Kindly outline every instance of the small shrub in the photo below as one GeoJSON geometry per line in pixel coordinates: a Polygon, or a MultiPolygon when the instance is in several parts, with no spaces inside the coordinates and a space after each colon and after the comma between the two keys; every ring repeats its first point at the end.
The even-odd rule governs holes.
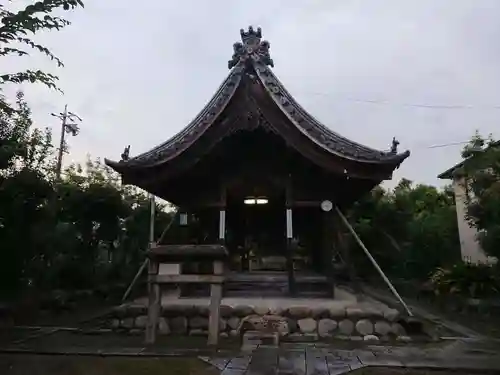
{"type": "Polygon", "coordinates": [[[430,277],[430,281],[436,295],[457,295],[469,298],[481,298],[490,297],[499,293],[500,289],[500,280],[497,274],[498,270],[496,266],[486,265],[476,265],[465,263],[460,263],[448,268],[437,268],[430,277]]]}

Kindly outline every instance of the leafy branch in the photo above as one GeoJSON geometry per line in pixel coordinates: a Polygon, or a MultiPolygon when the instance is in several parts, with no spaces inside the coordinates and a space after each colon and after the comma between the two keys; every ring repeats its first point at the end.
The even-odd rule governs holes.
{"type": "MultiPolygon", "coordinates": [[[[65,19],[51,14],[55,10],[62,9],[66,11],[72,10],[78,7],[84,7],[83,0],[43,0],[27,6],[23,9],[15,12],[7,10],[4,5],[0,5],[0,56],[14,55],[21,56],[26,56],[30,53],[21,47],[23,45],[44,54],[49,58],[57,63],[58,67],[62,67],[64,63],[46,47],[35,42],[28,36],[42,30],[59,30],[69,25],[69,21],[65,19]],[[13,47],[9,45],[13,43],[20,44],[13,47]]],[[[35,71],[27,70],[27,71],[9,74],[0,74],[0,91],[2,84],[9,83],[19,84],[24,82],[37,83],[41,83],[50,88],[59,90],[56,84],[58,79],[56,75],[49,74],[39,70],[35,71]]],[[[10,105],[0,96],[0,110],[10,113],[14,111],[10,105]]]]}

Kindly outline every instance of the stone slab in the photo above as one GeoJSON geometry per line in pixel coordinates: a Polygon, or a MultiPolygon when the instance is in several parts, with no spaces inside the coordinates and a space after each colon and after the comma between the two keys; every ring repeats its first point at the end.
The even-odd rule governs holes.
{"type": "Polygon", "coordinates": [[[248,368],[249,364],[252,359],[252,355],[243,355],[241,356],[232,358],[227,364],[225,368],[228,369],[242,369],[244,370],[248,368]]]}
{"type": "Polygon", "coordinates": [[[277,348],[269,347],[259,347],[253,354],[247,370],[246,375],[275,375],[278,371],[278,359],[279,351],[277,348]]]}
{"type": "Polygon", "coordinates": [[[308,348],[306,351],[306,375],[328,375],[329,371],[327,362],[325,352],[318,349],[308,348]]]}

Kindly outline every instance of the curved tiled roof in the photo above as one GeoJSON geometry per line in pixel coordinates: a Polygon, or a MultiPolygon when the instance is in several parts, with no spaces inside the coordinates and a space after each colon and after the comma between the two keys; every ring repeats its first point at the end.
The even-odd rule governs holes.
{"type": "Polygon", "coordinates": [[[255,75],[275,103],[300,132],[325,151],[339,157],[363,163],[384,164],[390,164],[396,167],[409,156],[409,151],[399,154],[395,152],[385,152],[368,147],[352,141],[331,130],[317,120],[299,105],[269,68],[274,63],[269,54],[270,44],[266,41],[261,41],[261,33],[260,28],[255,31],[250,27],[248,31],[241,30],[242,43],[235,43],[233,56],[229,63],[230,73],[206,106],[190,124],[176,135],[167,141],[149,151],[128,160],[119,163],[106,160],[107,164],[113,167],[151,166],[160,164],[172,159],[190,147],[214,122],[231,101],[245,74],[250,73],[255,75]]]}

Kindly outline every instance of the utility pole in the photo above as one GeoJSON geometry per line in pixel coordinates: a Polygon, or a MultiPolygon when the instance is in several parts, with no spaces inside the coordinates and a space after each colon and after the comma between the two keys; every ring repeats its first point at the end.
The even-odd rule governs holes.
{"type": "Polygon", "coordinates": [[[67,111],[67,104],[65,104],[64,112],[58,113],[60,114],[51,113],[51,115],[60,119],[61,121],[61,132],[56,169],[56,179],[60,181],[62,166],[62,162],[65,144],[65,134],[67,133],[73,136],[77,136],[80,130],[76,122],[77,121],[81,122],[82,120],[77,114],[67,111]]]}

